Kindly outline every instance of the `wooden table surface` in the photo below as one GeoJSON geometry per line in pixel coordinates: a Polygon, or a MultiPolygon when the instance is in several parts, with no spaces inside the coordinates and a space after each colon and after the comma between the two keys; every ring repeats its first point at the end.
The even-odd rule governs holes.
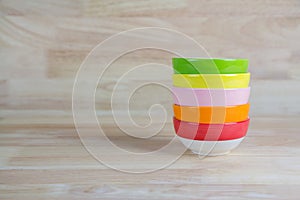
{"type": "MultiPolygon", "coordinates": [[[[0,199],[128,199],[292,199],[299,199],[300,193],[300,78],[300,4],[298,0],[237,0],[227,1],[215,0],[211,1],[173,0],[126,1],[116,0],[52,0],[38,1],[0,0],[0,7],[0,199]],[[72,91],[75,76],[84,58],[96,45],[109,37],[122,31],[141,27],[159,27],[172,29],[188,35],[203,45],[212,57],[248,58],[251,75],[251,122],[247,137],[240,146],[229,155],[202,159],[188,151],[170,166],[152,173],[130,174],[111,169],[100,163],[84,148],[76,131],[72,116],[72,91]]],[[[143,123],[149,121],[147,110],[154,104],[160,104],[166,107],[168,114],[167,122],[162,132],[147,143],[143,140],[134,139],[122,133],[112,119],[110,99],[114,87],[121,75],[139,65],[146,63],[161,63],[171,67],[171,58],[175,56],[167,52],[146,49],[129,53],[114,62],[106,72],[101,84],[97,88],[95,102],[97,115],[111,141],[122,148],[140,152],[145,152],[162,147],[175,136],[172,126],[172,99],[170,93],[163,89],[154,85],[143,88],[135,93],[129,106],[134,120],[143,123]]],[[[120,169],[135,171],[149,169],[156,164],[143,159],[133,162],[131,157],[125,159],[117,153],[107,152],[104,147],[102,154],[112,160],[121,160],[120,169]]],[[[120,90],[117,114],[123,115],[127,108],[122,95],[138,82],[146,79],[137,73],[133,80],[128,80],[120,90]]],[[[147,76],[148,80],[155,79],[171,83],[171,78],[158,69],[153,76],[147,76]]],[[[135,36],[139,38],[148,38],[146,34],[135,36]]],[[[124,123],[128,129],[135,128],[130,124],[124,123]]],[[[150,38],[160,41],[159,37],[150,38]]],[[[91,134],[91,141],[96,138],[91,134]]],[[[99,58],[107,56],[103,54],[99,58]]]]}
{"type": "MultiPolygon", "coordinates": [[[[0,183],[0,189],[1,199],[145,199],[291,199],[299,199],[300,177],[300,153],[299,118],[273,118],[261,117],[253,118],[248,135],[242,144],[230,154],[225,156],[209,157],[202,159],[188,151],[175,162],[167,168],[150,173],[132,174],[113,170],[96,161],[83,147],[71,120],[61,115],[54,118],[48,118],[47,123],[39,117],[32,119],[31,124],[19,117],[1,119],[0,150],[0,183]]],[[[129,158],[120,168],[131,170],[148,168],[143,161],[132,163],[129,158]]],[[[156,137],[163,140],[167,140],[175,136],[171,126],[167,124],[168,132],[156,137]]],[[[119,140],[128,143],[128,136],[118,136],[119,140]]],[[[138,147],[140,140],[136,140],[130,144],[138,147]]],[[[114,134],[117,130],[113,129],[107,134],[114,134]]],[[[110,152],[102,152],[110,156],[110,152]]]]}

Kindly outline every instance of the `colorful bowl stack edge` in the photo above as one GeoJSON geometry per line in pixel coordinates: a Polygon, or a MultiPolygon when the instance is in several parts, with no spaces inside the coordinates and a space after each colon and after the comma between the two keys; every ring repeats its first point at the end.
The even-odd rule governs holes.
{"type": "Polygon", "coordinates": [[[223,155],[228,153],[239,145],[246,135],[249,124],[249,119],[248,115],[250,106],[249,102],[250,90],[249,84],[250,78],[250,73],[248,73],[248,59],[217,59],[195,58],[172,58],[174,72],[173,77],[173,93],[174,103],[173,107],[174,115],[173,122],[176,134],[182,143],[195,154],[206,156],[212,156],[223,155]]]}

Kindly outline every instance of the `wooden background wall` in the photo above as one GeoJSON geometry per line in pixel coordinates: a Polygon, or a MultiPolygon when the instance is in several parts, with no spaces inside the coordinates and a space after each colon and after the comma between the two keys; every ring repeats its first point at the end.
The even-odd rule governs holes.
{"type": "MultiPolygon", "coordinates": [[[[103,0],[105,1],[57,0],[34,1],[2,0],[0,4],[0,96],[1,117],[14,119],[28,117],[32,118],[41,114],[47,115],[60,115],[71,116],[71,95],[74,78],[79,66],[89,51],[96,45],[108,37],[121,31],[144,26],[151,26],[169,28],[182,32],[194,38],[206,48],[212,57],[238,57],[249,58],[250,62],[249,70],[252,74],[251,116],[294,116],[300,114],[300,66],[300,1],[294,0],[260,0],[246,1],[242,0],[224,1],[219,0],[207,1],[178,0],[122,1],[103,0]]],[[[132,57],[140,59],[140,63],[155,61],[171,65],[170,59],[172,55],[159,52],[152,52],[142,51],[133,53],[114,65],[106,77],[107,84],[103,91],[96,93],[103,100],[97,100],[97,108],[99,112],[110,110],[109,101],[111,86],[118,77],[114,77],[114,71],[126,65],[129,69],[139,63],[131,63],[132,57]]],[[[158,103],[149,96],[136,101],[136,109],[145,109],[143,105],[148,105],[148,99],[152,103],[158,103]]],[[[171,103],[170,93],[162,96],[161,101],[165,104],[171,103]]],[[[147,92],[156,92],[149,87],[147,92]]],[[[170,77],[161,77],[167,79],[170,77]]]]}

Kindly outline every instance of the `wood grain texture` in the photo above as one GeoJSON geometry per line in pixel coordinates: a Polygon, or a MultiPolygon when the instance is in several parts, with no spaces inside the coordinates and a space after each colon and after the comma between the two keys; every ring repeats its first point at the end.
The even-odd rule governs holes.
{"type": "MultiPolygon", "coordinates": [[[[300,186],[300,148],[299,124],[300,116],[300,2],[296,0],[257,0],[249,1],[239,0],[227,1],[215,0],[211,1],[173,0],[126,1],[100,0],[49,0],[41,1],[1,0],[0,6],[0,199],[179,199],[298,199],[300,186]],[[188,151],[174,163],[165,169],[153,173],[139,174],[128,174],[115,171],[96,161],[83,147],[75,128],[72,116],[72,90],[75,76],[83,60],[96,45],[116,33],[139,27],[162,27],[182,32],[193,38],[207,50],[211,57],[244,57],[250,60],[249,70],[252,74],[251,87],[251,125],[247,137],[240,147],[227,156],[206,158],[202,160],[188,151]]],[[[167,112],[167,123],[160,133],[149,140],[139,140],[125,135],[115,124],[111,111],[111,96],[114,88],[121,75],[139,65],[146,63],[161,63],[171,68],[172,53],[153,49],[145,49],[126,54],[113,62],[96,90],[96,114],[106,134],[112,142],[122,148],[141,153],[157,149],[167,144],[174,136],[172,125],[171,94],[167,89],[155,85],[145,86],[136,91],[128,103],[126,94],[135,84],[148,80],[155,80],[171,86],[171,76],[158,70],[147,76],[136,74],[134,78],[126,80],[118,92],[119,96],[116,113],[126,119],[128,106],[134,121],[141,125],[149,123],[148,109],[154,104],[162,104],[167,112]]],[[[135,169],[143,169],[152,166],[145,166],[145,159],[133,164],[128,156],[128,161],[120,168],[135,169]]],[[[122,159],[118,153],[108,152],[104,148],[103,153],[112,159],[122,159]]],[[[130,124],[122,123],[124,127],[135,133],[139,131],[130,124]]],[[[97,135],[88,135],[88,140],[97,146],[97,135]]],[[[148,38],[144,34],[135,37],[148,38]]],[[[178,48],[186,49],[184,45],[178,48]]]]}

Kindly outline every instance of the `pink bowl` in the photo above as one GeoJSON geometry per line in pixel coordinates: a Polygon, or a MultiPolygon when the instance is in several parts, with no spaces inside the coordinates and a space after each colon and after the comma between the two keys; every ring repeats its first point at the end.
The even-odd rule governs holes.
{"type": "Polygon", "coordinates": [[[247,104],[250,94],[250,87],[246,88],[228,89],[213,89],[191,88],[185,88],[173,87],[173,94],[174,104],[177,104],[183,106],[233,106],[238,105],[247,104]]]}

